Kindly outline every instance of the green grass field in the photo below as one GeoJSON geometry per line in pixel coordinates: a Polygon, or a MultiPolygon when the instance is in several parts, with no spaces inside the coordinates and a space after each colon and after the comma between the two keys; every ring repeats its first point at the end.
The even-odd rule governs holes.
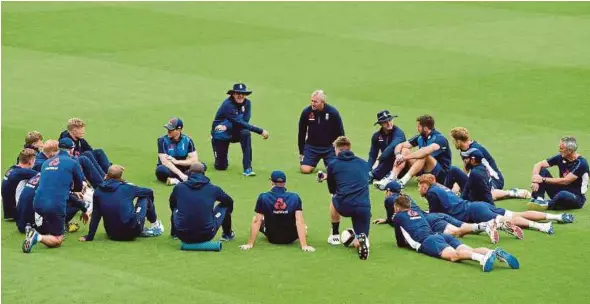
{"type": "MultiPolygon", "coordinates": [[[[400,115],[396,122],[409,136],[415,133],[415,117],[428,112],[436,118],[438,129],[446,135],[453,126],[464,126],[493,153],[505,175],[507,187],[528,187],[533,163],[556,153],[559,137],[570,134],[577,136],[581,154],[590,156],[590,3],[2,3],[2,172],[12,164],[27,131],[40,130],[46,139],[57,137],[70,117],[79,116],[87,122],[86,137],[92,145],[105,149],[113,162],[126,166],[126,179],[155,190],[158,213],[169,229],[168,196],[172,189],[155,181],[156,138],[164,134],[162,126],[171,115],[182,117],[203,161],[213,163],[208,131],[215,112],[233,82],[243,81],[254,90],[252,122],[270,131],[269,141],[253,136],[255,178],[242,178],[240,145],[230,148],[230,171],[207,173],[237,201],[233,221],[238,238],[219,253],[180,252],[178,242],[166,236],[123,243],[108,241],[101,226],[94,243],[80,243],[76,239],[87,232],[87,226],[68,237],[62,248],[53,251],[38,245],[29,256],[21,252],[22,237],[11,222],[2,222],[2,300],[6,303],[353,303],[444,303],[466,301],[481,303],[584,303],[590,295],[587,284],[590,248],[590,214],[586,208],[575,212],[577,223],[557,226],[553,237],[529,230],[521,242],[502,234],[501,246],[519,257],[523,268],[515,272],[502,267],[486,275],[472,262],[452,264],[395,247],[392,228],[372,226],[370,260],[361,262],[353,251],[325,243],[330,228],[328,212],[329,196],[325,185],[298,173],[297,120],[313,89],[324,88],[330,103],[339,109],[356,154],[366,158],[376,113],[384,108],[400,115]],[[276,168],[288,172],[288,188],[302,195],[310,242],[318,251],[304,254],[297,246],[271,246],[260,238],[254,250],[241,253],[237,246],[246,241],[257,194],[269,190],[268,175],[276,168]]],[[[373,217],[383,217],[382,193],[372,188],[373,217]]],[[[462,240],[470,246],[489,246],[485,236],[468,236],[462,240]]],[[[498,205],[514,210],[525,210],[525,201],[507,200],[498,205]]],[[[424,206],[412,182],[409,192],[424,206]]],[[[342,228],[350,227],[350,220],[342,220],[342,228]]],[[[458,152],[453,151],[455,164],[459,164],[458,152]]]]}

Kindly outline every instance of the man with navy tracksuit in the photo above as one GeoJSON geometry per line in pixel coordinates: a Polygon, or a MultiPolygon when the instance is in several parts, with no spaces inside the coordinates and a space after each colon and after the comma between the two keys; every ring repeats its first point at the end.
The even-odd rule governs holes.
{"type": "Polygon", "coordinates": [[[323,90],[315,90],[311,96],[311,105],[304,108],[300,116],[298,134],[298,146],[300,158],[300,171],[305,174],[312,173],[319,161],[323,159],[324,165],[326,168],[330,161],[336,157],[332,143],[340,136],[344,136],[344,129],[342,119],[337,109],[326,103],[326,96],[323,90]]]}
{"type": "Polygon", "coordinates": [[[351,143],[349,139],[343,136],[337,138],[333,145],[337,158],[328,164],[327,172],[320,175],[321,180],[327,179],[328,189],[332,196],[332,200],[330,204],[330,213],[332,225],[332,230],[327,242],[333,245],[337,245],[341,243],[339,232],[339,227],[341,216],[350,217],[352,221],[353,227],[356,237],[352,244],[358,250],[359,258],[363,260],[367,259],[369,255],[369,241],[368,237],[370,227],[371,209],[368,185],[369,177],[367,170],[368,165],[366,161],[354,155],[351,149],[351,143]]]}
{"type": "Polygon", "coordinates": [[[234,203],[233,199],[219,187],[210,183],[210,180],[204,175],[206,167],[201,163],[192,163],[189,169],[189,175],[187,181],[180,183],[174,187],[169,200],[172,213],[171,218],[171,236],[179,238],[182,242],[189,243],[200,243],[212,240],[221,226],[223,233],[221,239],[223,241],[233,240],[236,236],[231,227],[231,215],[234,203]],[[216,201],[220,202],[215,206],[216,201]]]}
{"type": "Polygon", "coordinates": [[[10,167],[4,175],[1,187],[1,193],[3,205],[3,213],[4,219],[15,219],[16,213],[16,206],[17,188],[22,189],[27,180],[35,176],[37,172],[31,169],[34,165],[36,152],[32,149],[25,148],[21,151],[18,158],[19,159],[19,163],[10,167]],[[21,182],[23,183],[19,188],[21,182]]]}
{"type": "Polygon", "coordinates": [[[373,179],[380,180],[386,176],[392,171],[395,158],[394,150],[397,145],[406,141],[405,133],[398,127],[393,124],[393,119],[399,116],[395,115],[391,115],[389,111],[385,110],[377,113],[377,121],[374,125],[380,124],[380,129],[374,133],[371,139],[371,146],[368,159],[369,167],[373,179]],[[378,161],[378,165],[373,169],[374,164],[378,161]]]}
{"type": "Polygon", "coordinates": [[[250,95],[253,91],[248,90],[245,84],[241,83],[235,83],[233,88],[227,91],[229,97],[223,101],[216,114],[211,127],[212,144],[215,160],[215,170],[226,170],[228,166],[228,152],[230,143],[240,142],[243,154],[243,176],[254,176],[255,174],[252,168],[252,148],[250,131],[262,135],[265,140],[269,137],[269,133],[265,130],[249,123],[251,118],[251,101],[245,97],[250,95]]]}
{"type": "Polygon", "coordinates": [[[167,130],[167,134],[158,138],[158,161],[155,173],[158,181],[165,182],[169,185],[174,185],[187,179],[186,172],[191,164],[198,161],[198,157],[193,139],[183,133],[183,121],[177,117],[173,117],[164,126],[167,130]]]}
{"type": "Polygon", "coordinates": [[[305,252],[312,252],[316,250],[312,247],[307,245],[306,228],[303,216],[301,197],[296,193],[287,191],[285,187],[287,179],[286,174],[282,171],[275,170],[271,174],[270,178],[272,187],[270,191],[262,193],[258,196],[255,208],[255,214],[251,226],[250,236],[247,243],[239,247],[243,250],[248,250],[253,248],[259,230],[263,233],[271,244],[290,244],[298,239],[302,250],[305,252]]]}
{"type": "Polygon", "coordinates": [[[67,129],[61,133],[59,139],[66,138],[70,138],[74,142],[75,146],[73,155],[75,159],[81,156],[85,156],[97,167],[96,169],[101,171],[104,175],[111,163],[108,158],[103,149],[93,149],[84,137],[85,133],[85,122],[79,118],[74,118],[68,119],[67,129]]]}
{"type": "Polygon", "coordinates": [[[88,234],[80,238],[80,241],[92,241],[102,217],[104,222],[104,227],[109,239],[119,241],[130,241],[135,239],[140,236],[158,236],[162,234],[163,228],[161,221],[157,220],[157,216],[155,208],[153,191],[148,188],[144,188],[128,183],[123,180],[122,176],[125,169],[118,165],[112,165],[107,172],[106,181],[95,190],[93,198],[93,212],[88,234]],[[146,217],[151,224],[150,228],[144,228],[146,217]]]}
{"type": "MultiPolygon", "coordinates": [[[[17,204],[15,221],[17,228],[21,233],[25,233],[27,225],[32,227],[36,227],[35,222],[34,200],[35,194],[39,184],[40,177],[40,173],[37,173],[37,175],[31,178],[26,182],[24,187],[17,199],[17,204]]],[[[69,223],[78,212],[78,211],[82,211],[83,214],[87,212],[91,204],[79,199],[75,194],[70,193],[67,207],[65,223],[69,223]]]]}
{"type": "Polygon", "coordinates": [[[559,154],[536,163],[533,169],[532,182],[531,187],[533,191],[531,200],[528,204],[529,209],[534,210],[557,210],[580,209],[584,206],[590,178],[590,171],[588,161],[582,156],[576,152],[578,147],[576,138],[571,136],[562,137],[559,144],[559,154]],[[557,166],[559,171],[559,177],[553,177],[547,168],[557,166]],[[545,194],[549,195],[549,200],[545,200],[545,194]]]}
{"type": "Polygon", "coordinates": [[[67,202],[70,196],[70,191],[76,192],[80,192],[83,187],[84,176],[79,164],[71,156],[74,152],[75,144],[70,138],[62,138],[59,142],[60,152],[55,156],[49,159],[42,165],[41,176],[34,200],[34,210],[39,215],[39,219],[36,218],[36,222],[39,232],[32,228],[25,231],[26,237],[22,248],[24,253],[29,253],[34,245],[40,242],[49,247],[58,247],[62,245],[65,228],[65,223],[67,207],[67,202]]]}
{"type": "Polygon", "coordinates": [[[477,201],[486,202],[495,206],[492,191],[491,178],[485,166],[482,162],[484,155],[480,150],[473,148],[470,149],[461,153],[465,166],[469,173],[467,181],[462,189],[462,198],[469,201],[477,201]]]}

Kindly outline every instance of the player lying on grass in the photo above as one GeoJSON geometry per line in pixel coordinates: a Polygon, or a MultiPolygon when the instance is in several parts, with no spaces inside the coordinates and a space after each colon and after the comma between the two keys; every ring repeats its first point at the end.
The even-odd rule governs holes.
{"type": "Polygon", "coordinates": [[[405,133],[398,126],[394,125],[393,120],[398,115],[391,115],[389,111],[385,110],[377,113],[377,121],[374,125],[380,125],[380,129],[373,134],[371,140],[371,144],[368,161],[371,172],[371,178],[377,181],[379,181],[389,175],[392,171],[395,158],[394,151],[397,145],[406,141],[405,133]]]}
{"type": "MultiPolygon", "coordinates": [[[[38,231],[35,228],[27,227],[25,233],[25,240],[22,247],[23,252],[29,253],[34,246],[38,243],[42,243],[48,247],[60,247],[63,241],[65,229],[67,208],[71,190],[78,193],[82,190],[84,178],[80,165],[71,156],[74,152],[74,142],[68,138],[64,138],[59,141],[60,152],[56,155],[45,162],[42,167],[41,174],[38,187],[35,195],[33,204],[36,218],[35,220],[38,231]]],[[[86,212],[83,216],[83,221],[87,221],[89,216],[86,212]]]]}
{"type": "Polygon", "coordinates": [[[575,137],[564,137],[560,140],[559,147],[559,154],[539,162],[534,166],[532,174],[532,183],[531,187],[533,191],[531,202],[528,205],[529,209],[542,211],[547,209],[552,210],[556,210],[579,209],[583,207],[586,200],[586,193],[588,189],[589,178],[590,172],[588,163],[586,159],[576,152],[578,147],[575,137]],[[558,165],[559,171],[559,177],[554,178],[547,168],[558,165]],[[545,200],[545,192],[549,196],[550,200],[545,200]]]}
{"type": "Polygon", "coordinates": [[[538,223],[534,221],[550,220],[554,220],[565,223],[572,223],[574,219],[571,214],[550,214],[533,211],[515,212],[496,207],[484,202],[471,202],[460,198],[449,189],[436,183],[434,176],[430,174],[425,174],[418,179],[420,195],[427,199],[430,212],[446,213],[464,222],[475,222],[473,223],[487,222],[491,225],[499,224],[498,229],[502,230],[513,235],[519,239],[523,239],[523,233],[521,227],[534,229],[549,234],[554,234],[553,222],[543,223],[538,223]]]}
{"type": "Polygon", "coordinates": [[[108,170],[105,182],[98,187],[94,193],[93,206],[93,212],[88,234],[78,239],[81,241],[92,241],[102,217],[105,230],[110,239],[118,241],[130,241],[135,239],[140,236],[158,236],[162,234],[164,230],[162,223],[158,220],[154,203],[154,198],[153,191],[148,188],[142,188],[126,182],[122,177],[125,170],[122,166],[116,165],[111,165],[108,170]],[[151,224],[149,228],[144,227],[146,218],[151,224]]]}
{"type": "Polygon", "coordinates": [[[164,126],[167,130],[167,134],[160,137],[157,142],[158,146],[158,161],[155,173],[158,181],[165,182],[169,185],[175,185],[182,181],[187,181],[187,177],[186,172],[191,164],[198,161],[198,157],[193,140],[188,136],[183,133],[183,122],[180,118],[174,117],[169,120],[164,126]]]}
{"type": "MultiPolygon", "coordinates": [[[[499,240],[499,236],[495,225],[489,225],[485,222],[476,224],[465,223],[454,218],[448,214],[440,213],[432,213],[424,212],[414,201],[409,195],[405,194],[410,201],[410,209],[415,211],[421,213],[428,222],[432,230],[435,232],[452,235],[456,237],[461,237],[467,234],[476,234],[485,231],[489,237],[491,242],[495,245],[499,240]]],[[[384,205],[386,212],[386,218],[382,219],[377,219],[372,222],[375,224],[388,224],[393,226],[394,208],[395,199],[401,195],[402,187],[397,181],[391,181],[386,187],[384,205]]]]}
{"type": "Polygon", "coordinates": [[[197,243],[206,242],[212,240],[221,226],[223,233],[221,239],[223,241],[229,241],[235,239],[235,234],[232,230],[232,220],[231,215],[234,203],[233,199],[228,195],[219,187],[210,183],[210,180],[205,175],[206,168],[202,163],[198,162],[190,165],[189,174],[187,181],[180,183],[174,187],[169,199],[171,211],[171,235],[178,238],[185,243],[197,243]],[[215,206],[216,201],[220,202],[215,206]]]}
{"type": "Polygon", "coordinates": [[[241,250],[248,250],[253,248],[259,231],[263,233],[271,244],[290,244],[299,239],[301,249],[306,252],[312,252],[316,250],[307,244],[306,233],[306,228],[303,216],[302,203],[301,199],[297,193],[289,192],[285,189],[286,181],[286,176],[284,172],[280,171],[273,171],[270,178],[272,187],[270,191],[260,194],[257,200],[255,208],[256,213],[252,221],[250,235],[248,243],[240,246],[241,250]]]}
{"type": "Polygon", "coordinates": [[[430,173],[434,175],[438,183],[451,187],[456,183],[460,186],[464,185],[467,179],[466,174],[456,167],[451,167],[451,161],[452,157],[448,142],[442,133],[435,129],[435,122],[433,117],[429,115],[424,115],[417,118],[417,130],[419,134],[400,144],[395,147],[395,153],[396,157],[392,173],[389,177],[373,184],[378,188],[382,190],[385,185],[390,181],[397,179],[400,172],[408,167],[407,172],[399,181],[403,188],[412,177],[426,173],[430,173]],[[418,150],[411,152],[412,147],[418,147],[418,150]]]}
{"type": "Polygon", "coordinates": [[[488,272],[493,270],[496,258],[506,263],[513,269],[519,269],[519,262],[515,257],[500,248],[493,250],[481,247],[474,249],[462,243],[453,236],[433,232],[427,221],[422,214],[411,209],[411,201],[407,196],[402,194],[396,199],[394,204],[395,214],[393,221],[397,246],[400,247],[409,247],[417,251],[433,257],[444,259],[453,262],[464,260],[473,260],[479,262],[484,272],[488,272]]]}
{"type": "Polygon", "coordinates": [[[306,174],[312,173],[319,161],[323,159],[324,165],[326,168],[329,162],[336,157],[332,143],[340,136],[344,136],[344,129],[342,120],[340,114],[336,108],[326,103],[326,96],[323,90],[315,90],[311,96],[311,105],[304,108],[300,116],[298,132],[298,143],[300,166],[301,173],[306,174]]]}
{"type": "Polygon", "coordinates": [[[370,228],[371,206],[368,186],[369,184],[368,163],[362,159],[358,158],[351,150],[351,142],[347,137],[343,136],[337,138],[334,144],[336,159],[328,164],[327,173],[318,172],[318,180],[321,181],[327,178],[328,189],[332,197],[330,204],[330,214],[332,226],[332,231],[328,238],[328,242],[332,245],[338,245],[341,243],[340,238],[339,225],[342,216],[351,218],[353,229],[357,235],[352,244],[358,251],[359,258],[363,260],[367,259],[369,255],[369,241],[368,237],[370,228]]]}
{"type": "MultiPolygon", "coordinates": [[[[477,149],[483,154],[481,158],[481,163],[488,174],[490,179],[492,202],[487,199],[474,199],[471,201],[487,201],[493,204],[493,200],[497,200],[507,198],[530,198],[530,192],[524,189],[513,188],[509,190],[503,190],[505,182],[503,175],[498,166],[495,160],[486,148],[478,142],[471,139],[468,130],[462,127],[457,127],[452,129],[450,134],[453,139],[455,148],[459,150],[462,153],[466,152],[472,149],[477,149]]],[[[461,189],[464,198],[466,198],[465,190],[461,189]]],[[[472,172],[473,168],[466,168],[466,171],[472,172]]]]}

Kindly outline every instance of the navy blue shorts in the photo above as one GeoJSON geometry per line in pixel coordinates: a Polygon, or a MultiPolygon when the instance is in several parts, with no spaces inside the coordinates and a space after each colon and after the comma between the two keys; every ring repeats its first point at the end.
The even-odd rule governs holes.
{"type": "Polygon", "coordinates": [[[473,223],[477,223],[486,222],[497,217],[498,215],[502,215],[502,216],[506,213],[506,209],[496,207],[486,202],[472,202],[467,205],[464,212],[454,216],[458,219],[465,222],[473,223]]]}
{"type": "Polygon", "coordinates": [[[353,225],[353,229],[356,235],[363,233],[368,236],[369,235],[371,216],[371,212],[370,207],[364,206],[360,207],[343,204],[338,204],[337,202],[333,202],[334,206],[340,215],[346,217],[350,217],[353,225]]]}
{"type": "Polygon", "coordinates": [[[324,165],[327,168],[329,162],[336,158],[335,152],[333,147],[316,147],[306,144],[304,148],[304,155],[303,159],[300,163],[300,165],[305,165],[313,167],[316,167],[320,160],[323,159],[324,165]]]}
{"type": "Polygon", "coordinates": [[[65,215],[61,214],[53,213],[38,213],[42,218],[42,225],[37,227],[38,232],[43,235],[47,235],[60,236],[65,234],[65,215]]]}
{"type": "Polygon", "coordinates": [[[198,243],[210,241],[214,238],[222,224],[225,217],[228,209],[217,206],[213,209],[214,217],[213,222],[210,229],[201,229],[197,231],[183,230],[177,230],[176,236],[182,241],[186,243],[198,243]]]}
{"type": "Polygon", "coordinates": [[[455,249],[463,244],[459,240],[452,236],[444,234],[439,234],[437,233],[426,238],[421,244],[420,251],[425,254],[433,257],[440,258],[442,251],[448,247],[453,247],[451,248],[455,249]]]}
{"type": "Polygon", "coordinates": [[[450,224],[457,227],[461,227],[463,223],[462,221],[458,220],[447,214],[439,213],[428,213],[424,215],[426,219],[434,232],[443,233],[446,228],[448,224],[450,224]]]}

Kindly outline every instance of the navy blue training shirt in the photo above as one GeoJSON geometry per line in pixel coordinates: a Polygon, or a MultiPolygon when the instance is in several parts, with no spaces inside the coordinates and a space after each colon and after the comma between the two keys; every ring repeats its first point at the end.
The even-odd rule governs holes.
{"type": "Polygon", "coordinates": [[[568,185],[564,186],[568,189],[568,191],[577,195],[585,196],[586,191],[587,193],[590,172],[589,165],[587,161],[584,157],[580,156],[573,161],[569,161],[561,156],[562,155],[558,154],[554,156],[546,159],[550,166],[558,166],[559,170],[559,176],[562,178],[566,176],[571,173],[578,177],[577,179],[568,185]]]}
{"type": "Polygon", "coordinates": [[[355,156],[352,151],[341,151],[337,157],[328,165],[327,172],[327,179],[329,192],[334,195],[333,197],[334,201],[341,204],[345,204],[349,206],[357,206],[370,207],[369,188],[369,175],[367,169],[368,163],[364,160],[355,156]]]}
{"type": "Polygon", "coordinates": [[[298,142],[299,154],[304,154],[305,143],[314,147],[326,148],[331,147],[334,141],[340,136],[345,136],[342,119],[337,109],[329,104],[325,104],[323,110],[313,110],[311,106],[305,107],[300,115],[298,133],[298,142]]]}
{"type": "Polygon", "coordinates": [[[386,159],[393,158],[395,146],[406,141],[406,137],[404,132],[398,127],[394,126],[391,132],[384,132],[382,127],[379,131],[374,133],[371,139],[371,144],[368,161],[370,168],[374,165],[377,160],[381,162],[386,159]],[[381,152],[381,155],[378,153],[381,152]]]}
{"type": "Polygon", "coordinates": [[[444,136],[444,135],[437,130],[433,129],[430,134],[426,137],[421,136],[420,134],[416,135],[407,141],[414,147],[423,148],[435,143],[439,145],[440,149],[432,153],[431,156],[435,158],[442,167],[445,172],[448,172],[451,166],[452,156],[448,141],[444,136]]]}
{"type": "Polygon", "coordinates": [[[213,131],[218,124],[227,124],[226,120],[232,123],[233,133],[238,133],[242,130],[245,129],[258,134],[262,134],[263,130],[260,128],[249,123],[251,116],[251,101],[247,97],[241,105],[235,102],[232,97],[229,97],[223,101],[216,114],[212,124],[211,131],[213,131]]]}
{"type": "Polygon", "coordinates": [[[255,212],[264,215],[264,219],[266,230],[266,235],[270,243],[278,244],[287,243],[297,238],[297,234],[295,213],[302,210],[302,201],[298,194],[286,191],[286,188],[274,186],[270,191],[260,194],[257,200],[255,208],[255,212]]]}

